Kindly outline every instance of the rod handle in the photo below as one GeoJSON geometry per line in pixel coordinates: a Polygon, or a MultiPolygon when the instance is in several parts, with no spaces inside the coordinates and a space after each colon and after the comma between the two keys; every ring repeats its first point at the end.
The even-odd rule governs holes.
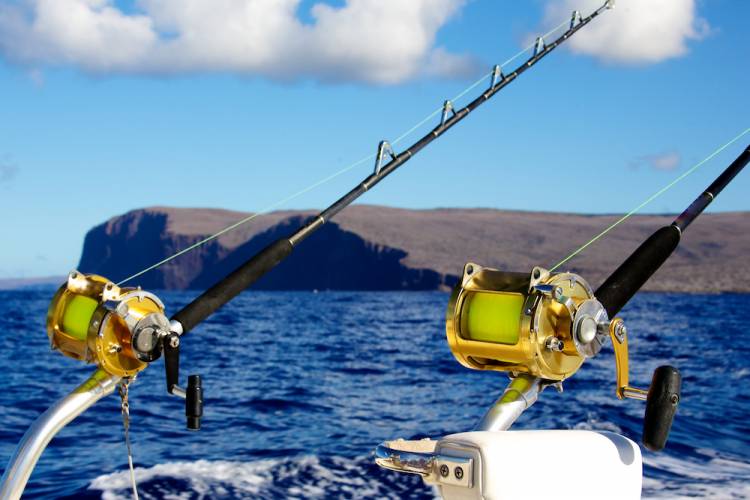
{"type": "Polygon", "coordinates": [[[677,247],[681,236],[679,229],[673,226],[665,226],[655,232],[634,251],[607,279],[595,292],[595,296],[604,306],[610,318],[614,317],[670,256],[677,247]]]}
{"type": "Polygon", "coordinates": [[[658,367],[654,372],[651,385],[648,392],[644,419],[643,436],[643,444],[651,451],[661,451],[665,446],[672,424],[680,400],[681,380],[681,374],[677,368],[667,365],[658,367]]]}
{"type": "Polygon", "coordinates": [[[293,248],[289,239],[283,238],[266,247],[244,264],[236,269],[226,277],[210,288],[174,315],[172,319],[180,323],[183,329],[183,334],[188,332],[236,296],[258,280],[289,256],[293,248]]]}

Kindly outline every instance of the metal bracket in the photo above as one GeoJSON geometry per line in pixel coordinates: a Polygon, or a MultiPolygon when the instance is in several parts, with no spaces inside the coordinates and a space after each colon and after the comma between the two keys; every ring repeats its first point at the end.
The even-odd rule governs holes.
{"type": "Polygon", "coordinates": [[[629,362],[628,349],[627,330],[621,318],[614,318],[610,324],[609,332],[612,342],[615,355],[617,384],[616,393],[618,399],[623,399],[628,398],[632,399],[647,400],[648,391],[629,386],[629,362]]]}
{"type": "Polygon", "coordinates": [[[534,49],[534,58],[546,48],[546,44],[542,36],[536,38],[534,49]]]}
{"type": "Polygon", "coordinates": [[[490,87],[490,89],[494,88],[497,84],[498,83],[505,78],[500,65],[495,65],[493,68],[492,75],[492,79],[490,87]]]}
{"type": "Polygon", "coordinates": [[[99,400],[115,391],[121,378],[99,369],[76,389],[50,407],[34,421],[21,439],[10,459],[0,482],[0,499],[20,499],[27,482],[45,448],[55,435],[65,426],[99,400]]]}
{"type": "Polygon", "coordinates": [[[383,158],[386,153],[394,160],[398,157],[394,152],[391,145],[388,141],[383,140],[379,144],[376,159],[374,174],[379,176],[382,166],[383,158]]]}
{"type": "Polygon", "coordinates": [[[436,451],[438,442],[430,439],[416,440],[408,440],[399,439],[382,443],[375,450],[375,463],[381,467],[398,472],[420,475],[427,484],[438,484],[474,488],[474,459],[465,457],[458,457],[442,454],[436,451]]]}
{"type": "Polygon", "coordinates": [[[570,24],[570,29],[572,29],[583,20],[579,10],[575,10],[572,12],[570,24]]]}
{"type": "Polygon", "coordinates": [[[449,112],[453,116],[457,115],[456,114],[452,101],[446,100],[443,105],[441,120],[441,126],[445,125],[445,124],[448,119],[449,112]]]}
{"type": "Polygon", "coordinates": [[[524,373],[513,377],[501,396],[496,402],[485,414],[481,420],[475,427],[474,431],[503,431],[509,429],[522,413],[536,402],[539,394],[546,386],[544,381],[537,377],[524,373]]]}

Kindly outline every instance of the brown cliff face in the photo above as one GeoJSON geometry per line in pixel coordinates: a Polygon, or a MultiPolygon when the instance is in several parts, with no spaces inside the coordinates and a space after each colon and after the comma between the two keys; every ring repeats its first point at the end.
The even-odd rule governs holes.
{"type": "MultiPolygon", "coordinates": [[[[535,265],[551,266],[614,221],[616,217],[474,209],[413,210],[359,205],[347,209],[298,247],[290,258],[256,284],[256,288],[286,290],[336,289],[355,290],[433,290],[449,288],[467,261],[507,270],[528,271],[535,265]]],[[[158,207],[131,211],[92,229],[86,237],[79,269],[119,280],[162,259],[249,215],[244,213],[212,209],[184,209],[158,207]]],[[[750,213],[737,212],[704,215],[687,231],[677,252],[647,284],[645,290],[705,292],[731,291],[750,292],[750,213]]],[[[269,242],[293,232],[312,212],[284,211],[260,216],[245,225],[139,278],[134,284],[153,289],[203,289],[218,280],[269,242]]],[[[635,216],[564,266],[581,274],[595,287],[655,229],[672,221],[672,216],[635,216]]]]}

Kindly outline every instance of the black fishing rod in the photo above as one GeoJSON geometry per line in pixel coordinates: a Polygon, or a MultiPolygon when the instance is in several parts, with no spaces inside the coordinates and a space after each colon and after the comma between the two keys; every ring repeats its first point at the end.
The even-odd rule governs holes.
{"type": "Polygon", "coordinates": [[[497,65],[493,72],[493,79],[489,89],[462,109],[456,111],[449,100],[444,104],[443,117],[439,125],[404,151],[397,155],[386,141],[381,142],[378,148],[375,171],[354,188],[316,216],[312,217],[307,223],[288,237],[281,238],[265,247],[247,261],[195,299],[172,317],[172,330],[178,335],[184,335],[225,304],[277,266],[291,254],[294,248],[342,210],[409,160],[421,150],[465,118],[471,112],[495,95],[578,31],[611,6],[609,1],[584,19],[577,11],[573,13],[569,29],[554,41],[547,45],[541,37],[536,42],[533,56],[509,74],[505,75],[497,65]],[[381,164],[386,154],[391,158],[387,164],[381,164]]]}
{"type": "Polygon", "coordinates": [[[615,483],[623,497],[640,498],[642,461],[639,446],[622,436],[599,432],[573,431],[496,432],[508,430],[525,410],[535,403],[545,387],[556,386],[561,392],[563,382],[572,377],[587,359],[597,355],[608,337],[612,342],[616,368],[616,397],[646,400],[642,443],[652,451],[660,451],[665,445],[680,399],[681,375],[673,366],[661,366],[655,369],[648,391],[629,386],[628,333],[622,318],[614,317],[675,250],[683,232],[750,161],[749,145],[673,223],[654,232],[595,292],[582,277],[571,272],[556,272],[535,266],[530,272],[507,272],[468,262],[448,302],[446,317],[446,338],[453,356],[466,368],[506,372],[512,380],[473,430],[436,439],[394,440],[381,443],[374,451],[375,462],[385,469],[417,475],[447,498],[478,498],[526,496],[557,497],[607,497],[605,491],[615,483]],[[557,470],[561,457],[568,457],[599,481],[560,486],[558,482],[547,488],[529,487],[541,470],[557,470]],[[509,477],[520,478],[521,487],[510,491],[506,480],[495,481],[499,469],[509,477]]]}
{"type": "Polygon", "coordinates": [[[449,302],[446,323],[447,340],[454,357],[467,368],[508,372],[516,379],[508,390],[523,394],[522,398],[506,393],[485,416],[476,430],[506,430],[545,386],[561,383],[571,377],[587,359],[597,355],[608,338],[612,341],[616,363],[616,397],[646,400],[642,442],[651,450],[657,451],[664,448],[680,398],[681,375],[673,366],[662,366],[655,369],[649,390],[629,386],[628,335],[623,318],[615,317],[677,248],[682,234],[689,226],[750,161],[749,145],[673,223],[658,230],[648,238],[594,291],[582,277],[570,272],[555,273],[537,266],[530,272],[509,272],[486,268],[468,262],[449,302]]]}
{"type": "MultiPolygon", "coordinates": [[[[744,151],[718,176],[710,186],[687,207],[672,223],[657,230],[634,251],[605,281],[595,292],[596,297],[604,307],[609,317],[613,318],[630,300],[675,251],[685,230],[706,208],[750,161],[750,144],[744,151]]],[[[681,384],[681,375],[677,368],[668,366],[661,366],[655,370],[650,387],[646,395],[646,407],[643,430],[643,442],[649,449],[657,451],[663,448],[667,440],[680,398],[681,384]]],[[[617,339],[613,338],[616,355],[618,350],[617,339]]],[[[623,395],[627,396],[627,388],[623,388],[623,395]]]]}
{"type": "MultiPolygon", "coordinates": [[[[338,213],[397,169],[429,144],[465,118],[472,111],[491,98],[612,5],[613,0],[607,0],[604,5],[585,18],[575,10],[565,32],[548,45],[544,39],[552,33],[536,38],[532,56],[507,76],[498,64],[494,67],[489,88],[463,108],[456,111],[451,101],[445,101],[439,125],[400,154],[396,154],[388,142],[382,141],[378,147],[374,172],[354,188],[287,237],[273,242],[199,296],[169,319],[162,301],[154,294],[137,287],[121,286],[135,277],[172,259],[163,261],[117,284],[101,276],[73,271],[54,296],[47,314],[47,332],[52,348],[71,358],[95,364],[99,370],[74,394],[86,394],[86,398],[76,398],[72,410],[66,399],[47,415],[52,418],[62,412],[67,415],[78,414],[98,399],[111,392],[117,384],[127,384],[140,372],[163,355],[168,393],[185,398],[186,427],[195,430],[200,429],[203,410],[203,392],[201,376],[189,375],[185,389],[179,386],[179,373],[181,337],[288,257],[293,249],[338,213]]],[[[36,447],[22,446],[18,449],[27,450],[12,458],[11,463],[27,469],[25,455],[32,450],[41,450],[47,443],[39,441],[36,447]]],[[[13,491],[21,491],[28,475],[15,475],[13,491]]],[[[217,234],[175,255],[180,255],[221,234],[217,234]]],[[[126,390],[122,390],[123,407],[127,407],[126,390]]],[[[41,416],[40,425],[47,426],[47,417],[41,416]]]]}
{"type": "Polygon", "coordinates": [[[678,246],[683,233],[687,228],[750,161],[750,144],[721,175],[679,216],[669,225],[659,229],[646,240],[614,271],[596,291],[595,295],[605,308],[610,318],[615,316],[646,282],[664,263],[678,246]]]}

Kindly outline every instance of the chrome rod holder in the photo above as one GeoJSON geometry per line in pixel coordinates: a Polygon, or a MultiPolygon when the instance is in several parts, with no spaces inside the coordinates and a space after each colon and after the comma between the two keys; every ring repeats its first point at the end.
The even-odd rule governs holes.
{"type": "Polygon", "coordinates": [[[473,430],[478,431],[503,431],[509,429],[522,413],[536,402],[538,395],[543,389],[542,380],[537,377],[526,374],[520,374],[513,378],[499,399],[486,413],[473,430]]]}
{"type": "Polygon", "coordinates": [[[98,370],[82,384],[69,394],[61,399],[38,417],[30,426],[19,443],[10,459],[0,482],[0,500],[16,500],[21,498],[29,478],[47,445],[58,432],[69,423],[102,398],[112,393],[120,382],[120,377],[108,374],[102,370],[98,370]]]}

